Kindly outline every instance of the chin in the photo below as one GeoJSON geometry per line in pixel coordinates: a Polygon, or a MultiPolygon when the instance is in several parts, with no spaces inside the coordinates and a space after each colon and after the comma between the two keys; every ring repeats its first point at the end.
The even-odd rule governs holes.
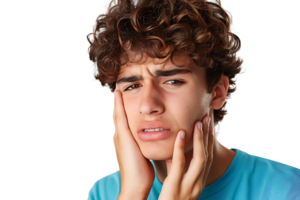
{"type": "Polygon", "coordinates": [[[173,155],[173,150],[169,150],[172,149],[168,147],[164,147],[153,145],[154,146],[150,145],[152,146],[145,146],[141,148],[140,148],[142,153],[144,156],[146,158],[150,160],[164,160],[171,159],[173,155]]]}

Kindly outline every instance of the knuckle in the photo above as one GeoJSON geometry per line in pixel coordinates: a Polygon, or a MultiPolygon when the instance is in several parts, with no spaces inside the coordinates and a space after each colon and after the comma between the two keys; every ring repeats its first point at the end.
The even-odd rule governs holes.
{"type": "Polygon", "coordinates": [[[180,167],[184,167],[185,165],[185,158],[180,158],[179,160],[178,158],[178,163],[180,167]]]}
{"type": "Polygon", "coordinates": [[[213,158],[211,157],[209,157],[207,161],[207,163],[212,164],[213,162],[213,158]]]}
{"type": "Polygon", "coordinates": [[[200,192],[201,191],[196,190],[192,192],[191,195],[190,199],[196,199],[198,195],[200,192]]]}
{"type": "Polygon", "coordinates": [[[206,160],[205,158],[199,158],[199,160],[198,161],[201,166],[205,164],[206,160]]]}

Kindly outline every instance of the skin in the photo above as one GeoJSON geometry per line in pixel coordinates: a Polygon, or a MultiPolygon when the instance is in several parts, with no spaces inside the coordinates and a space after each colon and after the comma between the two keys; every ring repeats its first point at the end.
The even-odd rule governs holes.
{"type": "Polygon", "coordinates": [[[134,57],[129,52],[130,62],[126,66],[122,66],[118,79],[134,75],[140,75],[144,79],[133,82],[121,83],[117,84],[116,91],[116,98],[114,114],[114,120],[116,128],[114,139],[121,175],[121,192],[120,196],[128,198],[134,194],[139,187],[140,200],[146,198],[150,191],[154,178],[152,166],[148,159],[153,160],[157,171],[158,179],[164,184],[161,193],[165,198],[174,199],[178,197],[186,198],[200,195],[205,186],[209,185],[214,182],[225,173],[235,156],[235,152],[226,148],[219,143],[214,135],[214,121],[208,119],[213,119],[213,110],[221,108],[225,101],[228,87],[228,78],[224,75],[219,83],[215,86],[212,93],[208,94],[204,69],[195,65],[189,58],[182,54],[175,55],[173,60],[176,64],[183,65],[183,67],[178,67],[173,64],[170,59],[154,59],[144,56],[141,61],[139,56],[134,57]],[[147,141],[140,140],[138,136],[138,128],[139,124],[146,121],[160,121],[171,127],[171,135],[167,138],[163,140],[147,141]],[[195,177],[202,177],[192,181],[191,175],[186,182],[192,185],[196,182],[199,187],[195,187],[195,192],[182,189],[182,194],[177,194],[177,188],[182,186],[183,179],[183,174],[189,174],[189,169],[193,173],[195,177]],[[188,69],[193,73],[179,74],[165,77],[161,76],[154,76],[154,70],[172,70],[170,69],[188,69]],[[185,138],[181,141],[177,136],[181,130],[185,132],[185,138]],[[203,131],[196,128],[196,122],[202,122],[203,131]],[[193,172],[193,165],[200,166],[201,171],[193,172]],[[210,160],[208,167],[205,167],[209,158],[205,158],[205,152],[209,154],[210,160]],[[133,177],[138,184],[132,185],[133,177]],[[184,82],[176,85],[177,81],[184,82]],[[192,160],[196,157],[198,162],[192,160]],[[175,155],[177,155],[177,161],[175,161],[175,155]],[[182,181],[171,181],[169,180],[182,180],[182,181]],[[132,164],[125,164],[126,161],[132,164]],[[209,135],[209,125],[211,126],[209,135]]]}

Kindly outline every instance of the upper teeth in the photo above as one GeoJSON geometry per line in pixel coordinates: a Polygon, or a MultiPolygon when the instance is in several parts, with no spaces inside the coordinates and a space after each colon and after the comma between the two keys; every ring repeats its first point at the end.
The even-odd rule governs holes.
{"type": "Polygon", "coordinates": [[[165,130],[162,128],[157,128],[155,129],[144,129],[144,132],[150,132],[154,131],[165,130]]]}

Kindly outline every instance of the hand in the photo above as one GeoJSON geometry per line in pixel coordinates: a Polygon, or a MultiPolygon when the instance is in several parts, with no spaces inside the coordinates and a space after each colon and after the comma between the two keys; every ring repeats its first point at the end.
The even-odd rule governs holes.
{"type": "Polygon", "coordinates": [[[214,141],[213,130],[213,126],[209,127],[209,118],[210,117],[206,116],[203,121],[204,123],[199,122],[195,124],[194,128],[193,147],[193,157],[188,168],[187,172],[183,174],[185,163],[184,146],[185,148],[185,140],[180,137],[181,132],[185,133],[181,130],[178,134],[175,141],[173,153],[172,163],[170,171],[168,175],[164,181],[161,193],[160,192],[159,200],[194,200],[199,198],[202,192],[205,187],[206,180],[209,173],[210,169],[213,159],[213,145],[214,141]],[[203,131],[198,128],[198,123],[202,125],[203,123],[203,131]]]}
{"type": "Polygon", "coordinates": [[[119,197],[126,199],[147,199],[148,196],[152,187],[155,176],[155,172],[151,162],[143,156],[138,145],[133,137],[129,127],[127,119],[125,110],[123,104],[122,94],[119,90],[115,90],[114,115],[115,132],[114,139],[114,143],[116,151],[119,166],[120,170],[121,182],[121,191],[119,197]]]}

